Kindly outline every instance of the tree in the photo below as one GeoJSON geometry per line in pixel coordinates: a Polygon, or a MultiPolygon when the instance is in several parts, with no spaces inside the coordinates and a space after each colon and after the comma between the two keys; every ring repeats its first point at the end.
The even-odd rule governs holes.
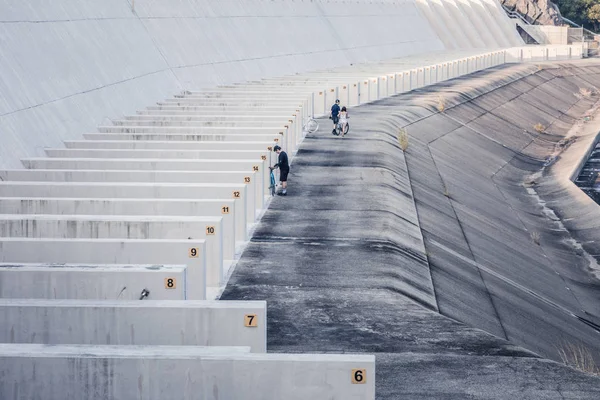
{"type": "Polygon", "coordinates": [[[589,8],[587,12],[587,16],[590,22],[592,23],[594,32],[595,31],[596,33],[600,24],[600,4],[594,4],[589,8]]]}

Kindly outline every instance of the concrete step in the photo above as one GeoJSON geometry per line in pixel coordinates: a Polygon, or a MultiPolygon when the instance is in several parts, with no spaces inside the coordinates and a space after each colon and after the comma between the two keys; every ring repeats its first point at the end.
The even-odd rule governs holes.
{"type": "Polygon", "coordinates": [[[186,266],[173,266],[152,264],[148,265],[120,264],[93,265],[79,264],[44,264],[0,263],[0,297],[11,299],[34,299],[119,300],[139,300],[143,291],[149,292],[147,299],[164,300],[186,300],[186,266]],[[167,287],[167,279],[172,279],[174,287],[167,287]]]}
{"type": "Polygon", "coordinates": [[[149,141],[135,140],[130,141],[122,140],[108,140],[104,141],[98,140],[74,140],[74,141],[64,141],[66,148],[91,149],[118,149],[163,150],[226,150],[230,149],[255,150],[264,150],[271,151],[274,145],[274,141],[238,142],[229,141],[225,142],[217,141],[213,142],[205,141],[198,142],[184,141],[159,141],[147,140],[149,141]]]}
{"type": "Polygon", "coordinates": [[[207,346],[234,346],[249,347],[252,353],[266,353],[266,301],[165,301],[147,300],[143,301],[87,300],[32,300],[0,299],[0,317],[4,323],[0,325],[0,343],[34,343],[54,345],[67,344],[100,345],[207,346]]]}
{"type": "Polygon", "coordinates": [[[113,398],[126,399],[136,398],[139,393],[153,393],[154,398],[169,399],[186,399],[191,392],[198,399],[215,398],[213,393],[219,393],[219,398],[252,400],[275,399],[375,399],[375,357],[366,355],[300,354],[262,354],[248,353],[248,348],[216,347],[208,348],[188,346],[113,346],[71,345],[47,346],[35,344],[0,344],[0,374],[15,384],[0,386],[0,397],[9,399],[16,396],[16,387],[23,388],[17,392],[31,398],[33,393],[46,393],[45,400],[65,400],[64,393],[77,393],[79,398],[88,398],[110,386],[113,398]],[[73,362],[95,380],[81,379],[79,374],[71,373],[73,362]],[[144,371],[144,380],[139,380],[139,371],[144,371]],[[110,373],[105,372],[105,365],[110,365],[110,373]],[[205,377],[210,377],[210,386],[206,382],[205,377]],[[273,397],[266,393],[277,393],[273,397]],[[204,377],[194,380],[190,377],[204,377]]]}
{"type": "Polygon", "coordinates": [[[0,262],[9,263],[93,264],[149,264],[182,265],[188,268],[185,282],[186,286],[181,285],[185,292],[185,299],[202,300],[207,299],[206,262],[206,241],[202,239],[132,239],[50,238],[0,237],[0,262]]]}
{"type": "MultiPolygon", "coordinates": [[[[72,238],[105,239],[109,238],[132,239],[202,239],[206,241],[206,255],[207,263],[206,278],[207,286],[220,287],[224,282],[224,266],[228,266],[231,259],[224,260],[222,219],[215,217],[189,217],[177,216],[173,217],[151,216],[108,216],[72,215],[22,215],[0,215],[0,237],[61,238],[72,238]]],[[[202,271],[188,271],[189,279],[198,279],[194,274],[202,274],[202,271]]]]}

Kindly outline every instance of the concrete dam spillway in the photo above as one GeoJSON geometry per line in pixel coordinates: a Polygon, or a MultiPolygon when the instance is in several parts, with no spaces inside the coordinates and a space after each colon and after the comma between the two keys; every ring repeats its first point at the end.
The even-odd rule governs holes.
{"type": "Polygon", "coordinates": [[[600,62],[582,59],[582,45],[526,46],[498,2],[491,0],[268,1],[264,0],[130,0],[34,2],[0,1],[0,269],[0,399],[40,398],[257,399],[599,399],[600,380],[589,365],[600,364],[600,327],[599,206],[573,183],[581,173],[595,174],[584,162],[593,151],[600,128],[600,62]],[[281,145],[292,160],[288,197],[270,196],[268,167],[276,162],[273,146],[281,145]],[[335,97],[349,106],[351,130],[346,137],[332,136],[328,110],[335,97]],[[309,133],[302,127],[314,115],[321,129],[309,133]]]}

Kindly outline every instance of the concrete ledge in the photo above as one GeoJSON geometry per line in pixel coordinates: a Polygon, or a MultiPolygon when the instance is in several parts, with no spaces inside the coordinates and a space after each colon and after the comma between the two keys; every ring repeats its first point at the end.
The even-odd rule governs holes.
{"type": "Polygon", "coordinates": [[[283,127],[286,117],[279,118],[278,120],[270,119],[239,119],[235,117],[224,119],[219,119],[199,121],[179,120],[157,120],[153,119],[135,120],[130,119],[113,121],[114,126],[127,128],[132,127],[174,127],[197,128],[211,127],[218,128],[234,127],[255,128],[261,128],[270,129],[276,127],[283,127]]]}
{"type": "Polygon", "coordinates": [[[0,344],[0,375],[13,384],[0,386],[0,397],[8,399],[17,397],[35,398],[44,393],[44,400],[79,400],[83,398],[146,399],[211,400],[216,398],[215,393],[222,399],[268,400],[349,400],[354,399],[375,400],[375,357],[365,355],[247,354],[236,352],[226,356],[227,347],[223,351],[192,347],[70,346],[51,346],[31,344],[0,344]],[[352,377],[360,370],[357,376],[363,375],[363,384],[352,384],[352,377]]]}
{"type": "Polygon", "coordinates": [[[285,128],[282,126],[276,125],[268,127],[262,126],[258,127],[246,126],[221,127],[217,126],[195,127],[183,127],[161,126],[141,126],[136,126],[125,127],[115,126],[102,126],[98,127],[98,132],[103,133],[122,133],[126,134],[145,133],[158,133],[162,134],[167,133],[192,134],[222,135],[237,134],[249,134],[253,133],[266,134],[271,134],[276,135],[285,128]]]}
{"type": "Polygon", "coordinates": [[[214,141],[193,142],[187,141],[178,142],[174,141],[144,141],[138,140],[134,141],[116,140],[111,141],[91,140],[64,141],[66,148],[91,149],[144,149],[167,150],[226,150],[234,146],[239,145],[243,146],[243,149],[250,150],[264,150],[271,151],[274,145],[272,141],[265,141],[247,142],[249,141],[238,142],[230,141],[226,142],[214,141]]]}
{"type": "Polygon", "coordinates": [[[186,266],[146,265],[125,265],[117,264],[95,265],[69,264],[30,264],[0,263],[0,297],[14,299],[18,298],[29,299],[124,300],[139,300],[144,289],[150,292],[146,299],[161,300],[186,300],[186,266]]]}
{"type": "Polygon", "coordinates": [[[167,133],[163,132],[153,133],[116,133],[86,133],[82,136],[87,140],[149,140],[172,141],[192,141],[196,142],[209,141],[209,142],[218,141],[224,142],[231,141],[269,141],[273,142],[278,138],[279,132],[269,133],[235,133],[187,133],[183,132],[179,133],[167,133]]]}
{"type": "Polygon", "coordinates": [[[0,236],[7,237],[56,238],[71,238],[106,239],[110,238],[131,239],[204,239],[206,244],[207,286],[219,287],[224,281],[223,236],[221,226],[222,218],[208,217],[171,217],[149,216],[98,216],[76,215],[0,215],[0,236]],[[207,234],[207,227],[214,227],[214,234],[207,234]]]}
{"type": "Polygon", "coordinates": [[[256,353],[266,353],[266,301],[132,301],[28,300],[0,299],[0,343],[78,344],[99,345],[160,345],[183,346],[246,346],[256,353]]]}
{"type": "Polygon", "coordinates": [[[193,217],[201,215],[205,216],[222,217],[224,226],[235,225],[235,233],[236,247],[239,241],[244,242],[248,240],[248,228],[245,210],[236,208],[235,200],[209,199],[140,199],[126,198],[122,199],[110,198],[62,198],[0,197],[0,214],[46,214],[69,215],[129,215],[186,216],[193,217]]]}
{"type": "MultiPolygon", "coordinates": [[[[254,204],[254,198],[247,198],[246,193],[247,187],[243,184],[182,184],[129,182],[29,182],[7,181],[9,182],[0,182],[0,197],[58,198],[89,198],[93,199],[110,198],[128,198],[133,199],[140,198],[163,199],[233,199],[236,203],[236,209],[244,209],[252,222],[255,218],[256,208],[254,204]]],[[[222,231],[224,243],[224,251],[229,260],[235,255],[235,223],[233,219],[228,218],[222,222],[222,231]]],[[[214,215],[201,215],[196,217],[222,217],[221,212],[214,211],[214,215]]]]}
{"type": "MultiPolygon", "coordinates": [[[[0,238],[0,262],[9,263],[106,264],[157,264],[186,265],[186,299],[197,300],[206,300],[207,278],[206,245],[205,240],[127,239],[87,239],[71,238],[67,239],[29,238],[0,238]]],[[[0,200],[0,205],[6,203],[0,200]]]]}
{"type": "MultiPolygon", "coordinates": [[[[254,191],[255,205],[260,208],[263,203],[264,195],[268,192],[268,188],[264,188],[264,176],[253,171],[152,171],[130,170],[49,170],[28,170],[22,169],[0,171],[0,178],[5,181],[84,182],[135,182],[158,183],[183,183],[187,184],[204,183],[243,183],[247,186],[249,197],[254,191]]],[[[246,211],[240,207],[237,211],[246,211]]],[[[239,214],[245,216],[245,212],[239,214]]]]}
{"type": "MultiPolygon", "coordinates": [[[[50,170],[54,169],[65,170],[134,170],[157,171],[194,171],[199,172],[220,171],[224,172],[231,171],[243,171],[256,172],[255,176],[259,187],[268,187],[269,177],[267,161],[259,160],[198,160],[158,159],[133,159],[129,158],[119,159],[102,159],[88,158],[84,159],[60,158],[22,159],[23,164],[30,169],[37,169],[50,170]]],[[[256,204],[262,208],[264,203],[260,202],[256,204]]],[[[252,218],[254,212],[250,212],[248,218],[252,218]]],[[[219,185],[232,185],[224,182],[219,185]]],[[[230,198],[234,196],[232,190],[230,198]]]]}

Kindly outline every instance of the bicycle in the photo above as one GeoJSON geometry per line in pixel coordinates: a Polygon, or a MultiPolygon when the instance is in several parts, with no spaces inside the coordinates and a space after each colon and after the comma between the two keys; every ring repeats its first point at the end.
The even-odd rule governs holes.
{"type": "Polygon", "coordinates": [[[314,133],[318,130],[319,126],[318,122],[312,117],[310,116],[306,118],[305,118],[303,126],[303,132],[314,133]]]}
{"type": "Polygon", "coordinates": [[[274,172],[273,172],[274,170],[271,166],[270,169],[270,185],[269,187],[271,196],[275,196],[276,192],[276,182],[274,172]]]}
{"type": "Polygon", "coordinates": [[[342,134],[342,136],[344,136],[348,133],[349,129],[349,122],[346,121],[342,129],[342,124],[340,121],[336,126],[336,131],[335,135],[338,136],[342,134]],[[343,132],[342,130],[343,128],[343,132]]]}

